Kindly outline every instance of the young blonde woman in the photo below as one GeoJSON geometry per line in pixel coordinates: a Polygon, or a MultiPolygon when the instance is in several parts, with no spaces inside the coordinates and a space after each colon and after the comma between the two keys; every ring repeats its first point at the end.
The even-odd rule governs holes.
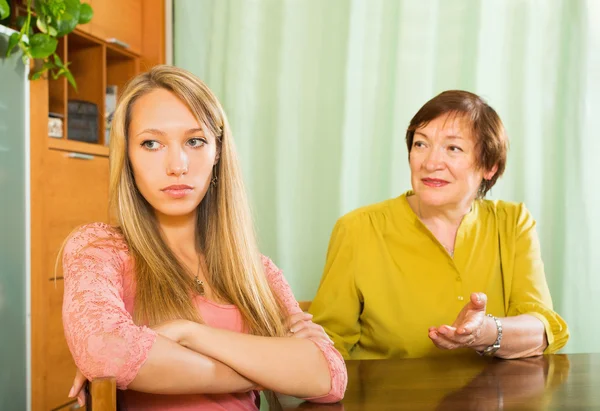
{"type": "MultiPolygon", "coordinates": [[[[105,376],[116,376],[121,409],[234,410],[256,409],[256,389],[261,387],[319,402],[334,402],[342,399],[348,377],[344,363],[321,327],[311,322],[309,315],[302,313],[281,271],[267,258],[259,253],[229,127],[220,103],[206,85],[190,73],[174,67],[159,66],[133,79],[123,92],[112,123],[110,154],[110,182],[111,208],[119,225],[91,224],[78,229],[66,242],[63,255],[65,286],[63,320],[66,339],[79,370],[88,379],[105,376]]],[[[82,379],[77,377],[70,395],[81,397],[82,379]]]]}

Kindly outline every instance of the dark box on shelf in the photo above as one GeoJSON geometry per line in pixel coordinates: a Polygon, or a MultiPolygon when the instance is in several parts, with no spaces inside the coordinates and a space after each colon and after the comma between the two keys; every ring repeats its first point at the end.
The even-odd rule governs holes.
{"type": "Polygon", "coordinates": [[[67,121],[68,127],[67,139],[74,140],[92,143],[98,143],[98,108],[96,104],[90,102],[79,100],[68,100],[68,117],[67,121]]]}

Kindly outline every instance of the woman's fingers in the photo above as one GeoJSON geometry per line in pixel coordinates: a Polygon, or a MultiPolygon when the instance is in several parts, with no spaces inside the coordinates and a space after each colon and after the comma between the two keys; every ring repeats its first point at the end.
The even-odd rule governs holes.
{"type": "Polygon", "coordinates": [[[482,326],[481,321],[478,319],[474,319],[474,318],[468,320],[462,324],[457,327],[457,333],[461,335],[465,335],[472,334],[478,329],[482,326]]]}
{"type": "Polygon", "coordinates": [[[473,303],[477,308],[481,309],[482,307],[484,310],[487,304],[487,296],[485,293],[479,292],[477,293],[472,293],[470,297],[471,303],[473,303]]]}
{"type": "Polygon", "coordinates": [[[83,375],[79,369],[77,369],[76,372],[71,390],[69,392],[68,396],[72,398],[73,397],[82,390],[82,389],[84,385],[87,380],[85,376],[83,375]]]}
{"type": "Polygon", "coordinates": [[[458,337],[456,331],[458,330],[454,327],[446,325],[441,325],[437,330],[438,333],[450,339],[454,339],[458,337]]]}
{"type": "Polygon", "coordinates": [[[77,401],[80,407],[82,407],[84,406],[86,402],[85,397],[85,390],[82,389],[77,395],[77,401]]]}
{"type": "Polygon", "coordinates": [[[298,338],[315,339],[320,340],[328,344],[333,345],[333,341],[324,333],[314,329],[310,328],[304,328],[304,329],[294,334],[293,337],[298,338]]]}
{"type": "Polygon", "coordinates": [[[308,313],[301,312],[292,315],[287,319],[286,323],[286,327],[290,330],[294,330],[296,325],[301,325],[303,322],[312,320],[312,315],[308,313]]]}
{"type": "Polygon", "coordinates": [[[457,348],[456,344],[453,342],[449,340],[443,335],[440,334],[436,331],[430,331],[429,333],[429,337],[436,346],[441,349],[445,349],[449,350],[457,348]]]}
{"type": "Polygon", "coordinates": [[[433,342],[437,341],[446,349],[451,349],[464,347],[468,347],[475,342],[477,335],[473,333],[462,334],[458,334],[457,329],[451,326],[443,325],[436,329],[429,329],[429,335],[433,342]]]}
{"type": "Polygon", "coordinates": [[[307,338],[311,338],[318,339],[330,344],[334,344],[321,326],[312,322],[312,314],[302,312],[290,316],[288,319],[286,324],[289,331],[287,335],[288,337],[307,338]]]}
{"type": "Polygon", "coordinates": [[[305,321],[302,327],[294,331],[293,333],[291,332],[287,335],[290,336],[300,338],[317,338],[327,342],[333,344],[333,342],[321,326],[317,324],[311,322],[305,321]]]}
{"type": "Polygon", "coordinates": [[[312,322],[307,320],[302,320],[304,321],[299,321],[294,324],[289,328],[289,332],[293,334],[294,334],[307,327],[309,327],[313,324],[312,322]]]}
{"type": "Polygon", "coordinates": [[[76,397],[79,404],[81,406],[85,405],[85,395],[84,386],[87,381],[86,377],[83,375],[79,369],[77,369],[74,379],[73,384],[68,394],[70,398],[76,397]]]}

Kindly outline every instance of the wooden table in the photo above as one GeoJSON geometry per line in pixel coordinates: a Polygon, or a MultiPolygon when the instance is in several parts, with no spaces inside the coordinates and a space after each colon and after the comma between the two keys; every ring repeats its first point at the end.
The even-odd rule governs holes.
{"type": "Polygon", "coordinates": [[[578,410],[600,410],[600,354],[578,354],[574,355],[552,355],[520,360],[502,360],[476,356],[458,358],[450,357],[396,360],[347,361],[349,381],[345,397],[341,403],[326,405],[308,403],[292,397],[267,393],[269,409],[274,411],[298,409],[321,410],[367,411],[404,410],[559,410],[563,411],[578,410]]]}

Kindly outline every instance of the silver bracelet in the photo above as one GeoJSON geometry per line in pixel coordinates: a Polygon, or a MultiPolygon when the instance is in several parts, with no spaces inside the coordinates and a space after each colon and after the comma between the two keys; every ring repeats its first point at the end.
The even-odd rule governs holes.
{"type": "Polygon", "coordinates": [[[497,337],[495,342],[491,345],[486,348],[481,352],[477,352],[481,355],[492,356],[500,349],[500,345],[502,338],[502,324],[500,320],[496,317],[491,314],[487,314],[487,316],[492,318],[496,324],[497,330],[497,337]]]}

